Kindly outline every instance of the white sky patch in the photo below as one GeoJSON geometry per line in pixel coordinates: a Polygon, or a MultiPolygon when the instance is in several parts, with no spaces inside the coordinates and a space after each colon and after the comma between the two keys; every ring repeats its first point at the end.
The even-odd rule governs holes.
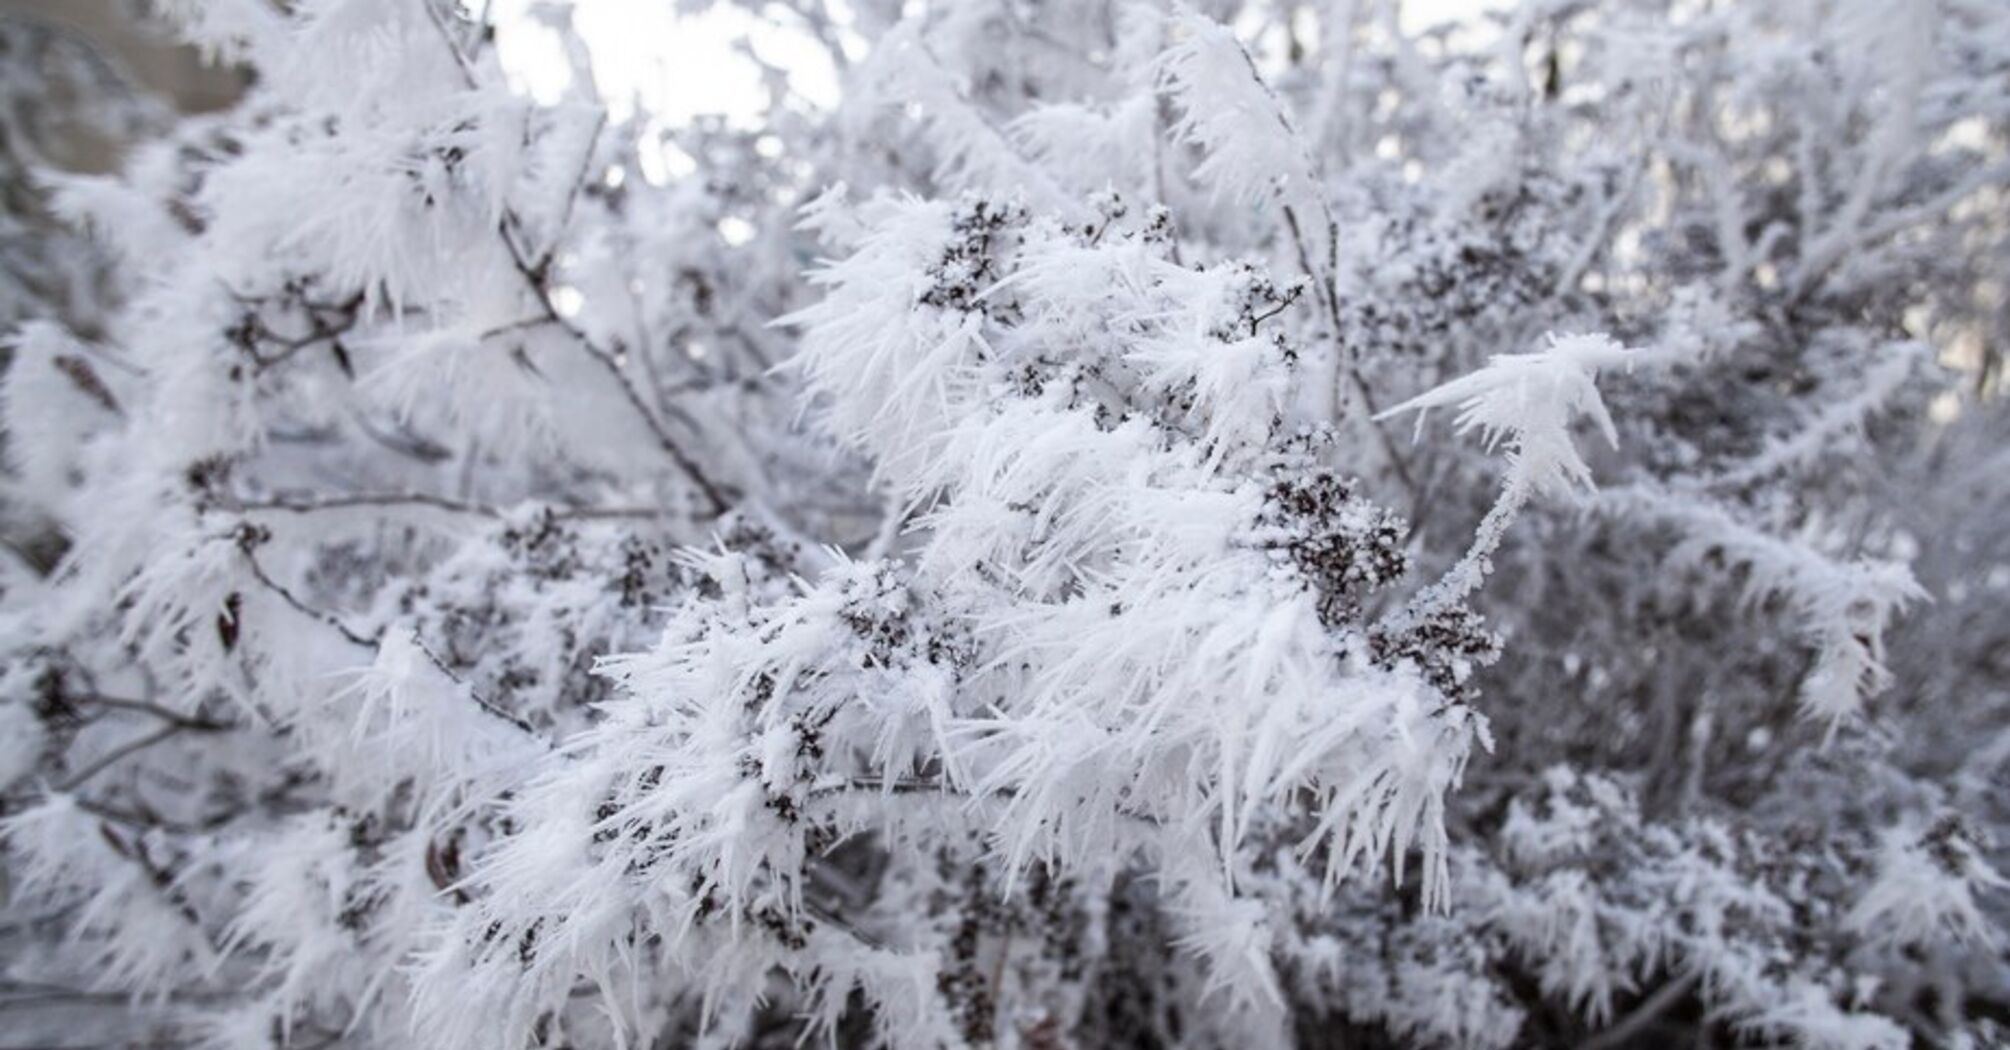
{"type": "Polygon", "coordinates": [[[813,107],[831,107],[839,95],[836,69],[821,45],[785,17],[767,20],[736,6],[718,5],[698,14],[680,14],[671,0],[580,0],[566,5],[540,4],[533,0],[497,0],[494,13],[498,54],[520,89],[542,104],[556,102],[572,88],[572,70],[566,56],[567,39],[548,21],[531,13],[534,7],[558,12],[548,18],[569,18],[592,57],[596,85],[613,118],[625,120],[640,109],[663,126],[682,126],[701,116],[721,116],[739,127],[758,126],[764,109],[763,65],[785,72],[792,92],[813,107]]]}
{"type": "MultiPolygon", "coordinates": [[[[786,73],[791,91],[810,106],[834,107],[840,91],[838,72],[825,49],[783,10],[766,19],[740,7],[719,4],[697,14],[680,14],[675,0],[496,0],[494,10],[499,58],[521,90],[545,105],[563,98],[572,85],[564,35],[531,13],[534,7],[567,13],[592,57],[596,84],[614,119],[626,119],[639,110],[653,115],[652,125],[682,127],[702,116],[719,116],[739,127],[758,126],[764,111],[763,65],[786,73]]],[[[1486,13],[1511,7],[1511,0],[1409,0],[1401,6],[1400,27],[1410,35],[1447,22],[1480,23],[1486,13]]],[[[846,5],[834,4],[836,18],[848,22],[846,5]]]]}

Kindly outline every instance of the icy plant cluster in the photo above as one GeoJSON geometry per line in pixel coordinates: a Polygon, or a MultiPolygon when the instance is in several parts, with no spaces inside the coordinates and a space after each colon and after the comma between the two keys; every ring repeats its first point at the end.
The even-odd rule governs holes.
{"type": "Polygon", "coordinates": [[[2010,845],[2010,537],[2000,350],[2010,338],[2010,11],[1980,0],[1534,0],[1458,24],[1420,28],[1396,2],[747,3],[841,71],[841,102],[820,108],[773,65],[759,125],[610,115],[585,45],[569,40],[572,88],[548,105],[513,91],[501,44],[530,21],[565,40],[569,14],[419,0],[173,0],[158,13],[212,55],[257,72],[236,109],[171,124],[106,178],[32,169],[53,210],[93,240],[112,305],[83,319],[22,291],[1,390],[8,554],[0,563],[0,1030],[98,1034],[107,1045],[250,1047],[1012,1047],[1984,1047],[2010,1036],[2004,845],[2010,845]]]}

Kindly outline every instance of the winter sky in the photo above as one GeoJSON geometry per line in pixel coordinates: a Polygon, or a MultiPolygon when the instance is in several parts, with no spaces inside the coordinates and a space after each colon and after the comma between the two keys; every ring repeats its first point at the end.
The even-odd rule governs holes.
{"type": "MultiPolygon", "coordinates": [[[[741,7],[718,4],[700,13],[678,15],[679,4],[661,0],[577,0],[569,15],[593,54],[600,90],[618,119],[638,101],[667,125],[680,125],[699,115],[718,114],[736,122],[753,122],[761,110],[761,69],[745,54],[748,49],[764,64],[789,71],[792,89],[814,104],[833,102],[839,80],[825,51],[791,23],[792,15],[779,5],[771,5],[773,18],[761,19],[741,7]]],[[[546,103],[565,94],[570,80],[562,35],[528,16],[533,9],[552,6],[537,0],[496,0],[494,11],[499,27],[498,46],[504,62],[532,96],[546,103]]],[[[1510,0],[1407,0],[1400,9],[1406,33],[1447,21],[1465,21],[1485,11],[1510,6],[1510,0]]]]}

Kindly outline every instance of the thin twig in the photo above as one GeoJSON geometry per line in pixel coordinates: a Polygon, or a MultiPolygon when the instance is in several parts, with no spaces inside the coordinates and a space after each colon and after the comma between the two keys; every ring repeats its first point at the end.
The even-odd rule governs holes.
{"type": "Polygon", "coordinates": [[[1832,232],[1824,236],[1812,247],[1789,281],[1788,302],[1800,302],[1808,297],[1832,268],[1855,251],[1860,251],[1953,208],[1973,193],[2010,178],[2010,163],[1998,163],[1976,168],[1952,185],[1917,204],[1891,211],[1878,221],[1866,223],[1849,236],[1832,232]]]}
{"type": "MultiPolygon", "coordinates": [[[[514,208],[505,207],[496,229],[514,267],[536,301],[545,319],[570,334],[611,376],[661,448],[703,495],[714,518],[724,514],[731,506],[718,487],[674,439],[638,391],[615,355],[596,344],[583,329],[561,316],[552,302],[547,278],[560,238],[557,234],[536,264],[531,262],[510,231],[524,226],[514,208]]],[[[466,86],[473,91],[480,84],[473,68],[453,38],[438,9],[430,2],[424,3],[427,13],[459,68],[466,86]]],[[[568,220],[580,187],[576,184],[565,206],[568,220]]],[[[606,118],[604,110],[593,135],[596,142],[606,118]]],[[[587,154],[590,167],[591,146],[587,154]]]]}
{"type": "Polygon", "coordinates": [[[730,505],[716,485],[675,440],[650,408],[616,357],[599,346],[580,328],[559,314],[551,301],[545,268],[530,264],[509,231],[516,222],[514,212],[506,209],[497,229],[514,267],[552,323],[569,333],[593,360],[597,361],[615,381],[626,399],[655,439],[659,447],[700,490],[715,517],[725,514],[730,505]]]}
{"type": "Polygon", "coordinates": [[[546,315],[539,315],[493,326],[478,334],[477,339],[484,340],[515,331],[524,330],[551,324],[551,319],[546,315]]]}
{"type": "Polygon", "coordinates": [[[1420,498],[1415,480],[1378,417],[1380,413],[1373,396],[1359,368],[1350,360],[1340,337],[1341,325],[1335,285],[1332,274],[1321,275],[1312,262],[1294,209],[1286,204],[1282,210],[1302,268],[1321,290],[1320,301],[1327,314],[1336,366],[1345,373],[1366,411],[1370,427],[1391,467],[1408,494],[1413,508],[1420,498]]]}
{"type": "Polygon", "coordinates": [[[331,496],[304,498],[275,497],[241,502],[237,509],[247,512],[277,512],[301,514],[365,507],[423,506],[449,512],[494,518],[502,516],[494,507],[423,493],[354,493],[331,496]]]}
{"type": "Polygon", "coordinates": [[[189,717],[152,702],[148,701],[92,693],[67,697],[75,701],[148,714],[167,723],[177,725],[189,730],[201,732],[220,732],[238,728],[232,724],[206,719],[189,717]]]}
{"type": "Polygon", "coordinates": [[[1664,985],[1626,1017],[1596,1034],[1580,1045],[1579,1050],[1608,1050],[1629,1044],[1633,1037],[1667,1010],[1681,1001],[1700,980],[1700,972],[1691,972],[1664,985]]]}
{"type": "Polygon", "coordinates": [[[605,129],[609,117],[603,108],[599,113],[594,128],[587,141],[583,156],[570,189],[566,197],[561,215],[551,236],[551,240],[540,257],[536,268],[541,272],[547,272],[570,224],[577,202],[583,191],[601,135],[605,129]]]}
{"type": "MultiPolygon", "coordinates": [[[[505,510],[496,506],[426,493],[346,493],[329,496],[299,497],[276,496],[267,499],[242,501],[235,504],[234,510],[251,513],[267,512],[302,515],[359,508],[414,506],[499,520],[509,516],[505,510]]],[[[645,507],[613,507],[544,504],[541,508],[554,518],[585,520],[628,519],[644,520],[663,516],[664,510],[645,507]]]]}
{"type": "Polygon", "coordinates": [[[71,799],[71,804],[81,811],[116,824],[141,830],[162,830],[178,834],[194,834],[222,827],[247,811],[243,809],[229,810],[203,818],[199,823],[192,824],[167,820],[155,814],[131,812],[80,797],[71,799]]]}
{"type": "MultiPolygon", "coordinates": [[[[381,633],[376,636],[365,635],[352,629],[336,615],[310,606],[268,575],[249,548],[242,551],[254,579],[300,614],[328,626],[353,645],[380,654],[382,645],[381,633]]],[[[470,700],[485,713],[509,724],[540,742],[545,742],[542,736],[526,721],[494,704],[465,682],[414,633],[412,640],[415,646],[441,674],[462,687],[470,700]]]]}
{"type": "Polygon", "coordinates": [[[151,732],[129,741],[102,756],[97,760],[59,783],[56,790],[66,793],[70,792],[130,755],[135,754],[187,730],[187,726],[177,722],[170,722],[151,732]]]}
{"type": "Polygon", "coordinates": [[[263,587],[297,612],[334,630],[352,645],[376,651],[380,648],[380,639],[354,630],[334,614],[310,606],[269,575],[253,553],[248,548],[243,551],[246,563],[254,579],[263,587]]]}

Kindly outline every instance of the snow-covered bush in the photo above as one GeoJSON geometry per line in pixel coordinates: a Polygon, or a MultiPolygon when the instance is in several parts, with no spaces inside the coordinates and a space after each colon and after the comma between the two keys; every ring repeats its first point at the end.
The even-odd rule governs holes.
{"type": "Polygon", "coordinates": [[[498,50],[520,17],[442,0],[175,0],[160,11],[199,45],[258,74],[237,109],[175,124],[108,179],[50,179],[55,207],[115,260],[122,304],[101,331],[21,323],[1,390],[10,500],[60,527],[62,558],[0,564],[3,1015],[144,1045],[250,1047],[971,1047],[1987,1046],[2010,1033],[2003,840],[2010,832],[2010,553],[1999,352],[2010,334],[2010,9],[1977,0],[1532,1],[1462,23],[1420,28],[1396,2],[751,3],[746,10],[841,70],[839,102],[822,107],[771,65],[759,123],[610,115],[583,44],[557,102],[517,94],[498,50]]]}

